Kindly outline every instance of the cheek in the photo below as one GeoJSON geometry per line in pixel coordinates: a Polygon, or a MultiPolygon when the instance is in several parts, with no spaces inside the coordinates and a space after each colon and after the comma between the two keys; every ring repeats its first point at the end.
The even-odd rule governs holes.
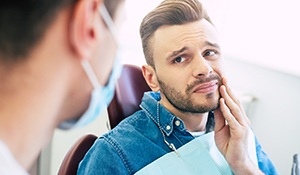
{"type": "Polygon", "coordinates": [[[226,76],[225,70],[224,67],[223,59],[221,60],[217,61],[219,62],[212,63],[212,67],[215,72],[222,78],[225,76],[226,76]]]}
{"type": "Polygon", "coordinates": [[[174,89],[178,91],[185,91],[185,90],[187,83],[187,79],[185,74],[177,72],[177,73],[172,72],[168,71],[166,71],[165,74],[161,74],[164,76],[159,76],[158,79],[163,82],[169,87],[174,89]]]}
{"type": "Polygon", "coordinates": [[[178,75],[173,77],[172,82],[172,84],[171,84],[173,88],[182,93],[186,93],[186,92],[188,85],[189,84],[194,80],[190,78],[193,77],[188,74],[181,74],[183,75],[178,75]]]}
{"type": "Polygon", "coordinates": [[[95,54],[95,56],[96,57],[92,58],[91,62],[93,70],[95,73],[97,77],[100,84],[101,85],[103,86],[106,85],[111,74],[112,69],[115,58],[114,59],[115,53],[111,52],[112,53],[108,53],[104,54],[103,52],[101,53],[95,54]]]}

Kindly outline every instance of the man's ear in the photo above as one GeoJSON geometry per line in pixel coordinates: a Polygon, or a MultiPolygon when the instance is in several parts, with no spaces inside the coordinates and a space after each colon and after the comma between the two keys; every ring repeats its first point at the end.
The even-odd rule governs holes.
{"type": "Polygon", "coordinates": [[[152,90],[156,92],[160,90],[158,80],[157,82],[157,77],[155,71],[153,67],[148,65],[143,65],[142,67],[142,71],[144,78],[146,81],[148,85],[152,90]]]}
{"type": "Polygon", "coordinates": [[[90,58],[91,56],[92,50],[95,48],[97,39],[96,36],[97,29],[97,25],[99,25],[100,20],[100,16],[98,12],[98,8],[101,2],[103,4],[102,0],[80,0],[75,4],[72,15],[70,20],[71,20],[69,31],[70,41],[71,46],[76,54],[81,58],[90,58]],[[97,23],[97,19],[99,20],[97,23]]]}

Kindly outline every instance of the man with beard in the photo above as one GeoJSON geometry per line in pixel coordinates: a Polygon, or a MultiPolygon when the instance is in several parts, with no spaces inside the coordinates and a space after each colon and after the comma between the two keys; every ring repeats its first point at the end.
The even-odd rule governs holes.
{"type": "MultiPolygon", "coordinates": [[[[224,75],[222,54],[219,43],[217,33],[208,15],[197,0],[165,0],[143,19],[140,29],[140,33],[147,65],[142,66],[143,75],[153,92],[146,92],[140,105],[142,109],[124,120],[111,131],[98,139],[86,155],[79,168],[79,174],[132,174],[139,173],[143,174],[145,169],[154,174],[174,174],[169,172],[179,173],[180,169],[175,166],[177,162],[166,164],[164,160],[172,161],[177,158],[165,159],[171,154],[177,154],[181,162],[178,167],[185,163],[185,157],[180,157],[183,153],[183,148],[199,138],[204,138],[208,135],[212,136],[216,149],[204,148],[212,151],[207,154],[200,154],[204,157],[198,156],[200,163],[207,155],[212,156],[219,155],[214,159],[224,158],[222,165],[228,170],[229,174],[277,174],[276,170],[250,129],[250,123],[240,104],[230,88],[224,75]],[[249,153],[252,148],[255,154],[249,153]]],[[[206,171],[196,169],[204,169],[204,166],[193,167],[190,163],[186,166],[194,168],[203,174],[212,174],[206,171]]],[[[185,170],[183,174],[196,174],[185,170]]],[[[209,165],[209,169],[213,169],[213,165],[209,165]]],[[[219,174],[224,174],[221,169],[219,174]]],[[[196,150],[193,154],[199,154],[196,150]]],[[[212,163],[217,167],[218,163],[212,163]]]]}

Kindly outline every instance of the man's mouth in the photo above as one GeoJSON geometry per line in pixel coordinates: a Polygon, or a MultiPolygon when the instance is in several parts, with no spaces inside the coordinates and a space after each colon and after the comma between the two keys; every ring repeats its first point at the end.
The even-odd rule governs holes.
{"type": "Polygon", "coordinates": [[[215,92],[218,88],[218,80],[212,80],[212,81],[204,83],[203,83],[199,85],[194,88],[193,93],[208,93],[215,92]]]}

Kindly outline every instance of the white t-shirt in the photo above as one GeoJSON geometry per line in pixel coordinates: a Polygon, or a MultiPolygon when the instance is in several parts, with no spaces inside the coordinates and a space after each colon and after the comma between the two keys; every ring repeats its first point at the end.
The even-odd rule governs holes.
{"type": "Polygon", "coordinates": [[[190,132],[190,134],[196,138],[201,136],[205,134],[206,131],[198,131],[196,132],[190,132]]]}
{"type": "Polygon", "coordinates": [[[15,159],[6,145],[0,139],[0,175],[30,175],[26,171],[15,159]]]}

